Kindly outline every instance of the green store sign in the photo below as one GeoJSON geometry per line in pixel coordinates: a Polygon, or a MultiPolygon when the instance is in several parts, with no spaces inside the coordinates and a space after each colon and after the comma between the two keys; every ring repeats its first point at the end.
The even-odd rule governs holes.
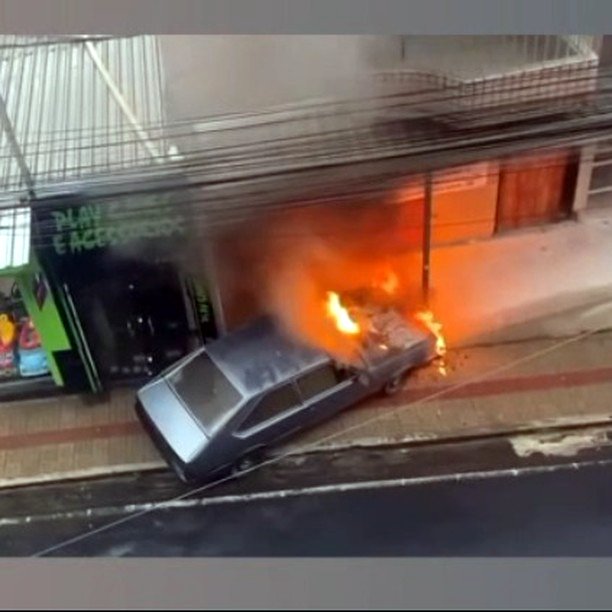
{"type": "Polygon", "coordinates": [[[149,196],[117,200],[107,203],[85,204],[51,212],[53,231],[53,249],[58,256],[71,255],[129,244],[136,241],[161,239],[185,234],[187,230],[187,220],[184,214],[176,212],[176,204],[172,204],[166,196],[149,196]]]}

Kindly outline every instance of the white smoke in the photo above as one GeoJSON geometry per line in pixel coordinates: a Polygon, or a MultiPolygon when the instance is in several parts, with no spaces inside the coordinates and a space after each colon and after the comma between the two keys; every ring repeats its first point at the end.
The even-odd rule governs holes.
{"type": "Polygon", "coordinates": [[[306,99],[326,98],[372,92],[374,82],[371,77],[372,71],[397,64],[401,55],[399,37],[383,36],[267,35],[263,36],[241,35],[202,35],[198,36],[159,36],[166,83],[166,91],[172,116],[176,118],[203,117],[209,115],[255,111],[274,106],[300,102],[306,99]]]}

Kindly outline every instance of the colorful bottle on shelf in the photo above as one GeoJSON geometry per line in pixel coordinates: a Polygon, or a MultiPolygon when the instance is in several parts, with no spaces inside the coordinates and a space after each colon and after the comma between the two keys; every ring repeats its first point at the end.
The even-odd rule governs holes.
{"type": "Polygon", "coordinates": [[[40,376],[48,373],[49,371],[46,354],[42,347],[40,337],[30,318],[23,320],[20,333],[18,350],[19,354],[19,371],[22,377],[27,377],[40,376]]]}
{"type": "Polygon", "coordinates": [[[11,377],[17,375],[17,367],[15,355],[16,327],[8,314],[2,313],[0,316],[0,377],[11,377]]]}

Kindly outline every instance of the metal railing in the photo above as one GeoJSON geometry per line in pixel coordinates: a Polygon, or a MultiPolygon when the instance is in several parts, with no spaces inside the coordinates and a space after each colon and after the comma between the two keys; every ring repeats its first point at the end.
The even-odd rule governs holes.
{"type": "Polygon", "coordinates": [[[430,84],[441,89],[453,86],[456,92],[455,103],[457,110],[468,108],[473,109],[555,99],[564,103],[590,93],[596,88],[601,36],[554,36],[550,35],[524,36],[499,35],[495,36],[412,36],[403,38],[403,59],[401,67],[380,72],[376,77],[386,88],[402,91],[419,86],[426,81],[425,73],[429,74],[430,84]]]}

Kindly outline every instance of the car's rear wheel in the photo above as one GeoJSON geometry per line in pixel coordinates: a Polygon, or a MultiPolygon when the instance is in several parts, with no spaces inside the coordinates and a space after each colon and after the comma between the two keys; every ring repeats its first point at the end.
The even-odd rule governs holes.
{"type": "Polygon", "coordinates": [[[231,471],[233,475],[240,475],[253,469],[263,460],[263,456],[261,451],[254,451],[240,458],[232,467],[231,471]]]}
{"type": "Polygon", "coordinates": [[[172,462],[171,467],[180,480],[185,484],[191,485],[195,483],[195,479],[188,471],[188,470],[183,467],[176,462],[172,462]]]}
{"type": "Polygon", "coordinates": [[[241,473],[249,470],[253,468],[256,462],[250,457],[244,457],[235,464],[233,471],[235,473],[241,473]]]}

